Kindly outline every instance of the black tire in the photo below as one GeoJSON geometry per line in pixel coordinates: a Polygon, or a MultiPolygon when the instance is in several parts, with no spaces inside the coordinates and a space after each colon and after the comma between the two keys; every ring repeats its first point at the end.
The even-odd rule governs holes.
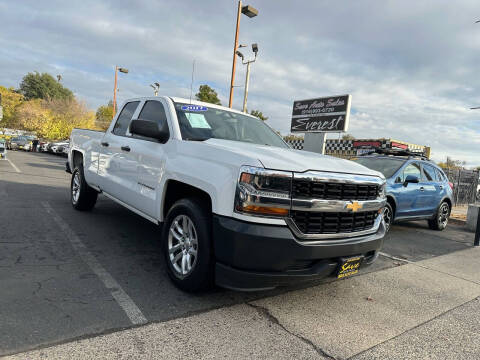
{"type": "Polygon", "coordinates": [[[430,229],[435,230],[441,231],[445,229],[447,227],[448,221],[450,214],[451,208],[450,210],[450,206],[447,202],[443,201],[439,206],[435,215],[432,219],[428,220],[428,224],[430,228],[430,229]]]}
{"type": "Polygon", "coordinates": [[[387,202],[384,209],[384,213],[383,215],[385,223],[386,231],[387,234],[390,229],[394,219],[394,214],[392,206],[387,202]]]}
{"type": "Polygon", "coordinates": [[[71,184],[71,201],[72,205],[76,210],[85,211],[91,210],[95,205],[97,200],[98,192],[92,188],[86,183],[84,175],[83,165],[79,163],[72,173],[71,184]],[[76,196],[74,190],[74,186],[77,187],[78,192],[78,196],[76,196]]]}
{"type": "MultiPolygon", "coordinates": [[[[185,198],[177,201],[169,210],[162,228],[162,245],[164,253],[168,275],[174,284],[179,288],[188,292],[196,292],[206,290],[212,287],[214,283],[214,262],[213,249],[211,237],[211,212],[200,200],[193,198],[185,198]],[[175,230],[184,226],[186,217],[193,225],[190,235],[188,230],[185,237],[179,232],[175,230]],[[183,268],[183,258],[185,254],[192,263],[191,267],[186,274],[182,274],[183,268]],[[191,261],[190,252],[193,248],[195,252],[195,257],[191,261]],[[174,265],[176,256],[180,257],[174,265]],[[175,250],[172,249],[179,246],[181,247],[175,250]],[[177,227],[175,226],[174,221],[177,221],[177,227]],[[171,228],[175,234],[171,233],[171,228]],[[171,247],[172,251],[168,251],[171,247]],[[181,265],[177,264],[181,261],[181,265]]],[[[185,263],[190,263],[187,259],[185,263]]]]}

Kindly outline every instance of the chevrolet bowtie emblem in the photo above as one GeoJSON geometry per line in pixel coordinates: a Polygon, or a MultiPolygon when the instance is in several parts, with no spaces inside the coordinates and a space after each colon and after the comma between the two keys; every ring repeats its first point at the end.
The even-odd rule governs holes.
{"type": "Polygon", "coordinates": [[[356,212],[361,209],[362,209],[363,205],[356,201],[354,201],[346,206],[346,208],[352,210],[352,212],[356,212]]]}

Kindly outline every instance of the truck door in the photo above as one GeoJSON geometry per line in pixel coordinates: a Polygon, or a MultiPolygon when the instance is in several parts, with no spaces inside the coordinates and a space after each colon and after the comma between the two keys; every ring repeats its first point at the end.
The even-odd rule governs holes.
{"type": "MultiPolygon", "coordinates": [[[[132,149],[132,153],[136,158],[138,165],[136,191],[136,196],[132,204],[136,208],[145,214],[156,219],[159,217],[161,190],[163,183],[162,177],[165,172],[166,154],[166,148],[172,144],[166,143],[160,143],[158,140],[132,134],[136,145],[132,149]]],[[[165,123],[169,123],[167,117],[169,113],[165,111],[165,105],[162,99],[145,101],[138,115],[138,119],[155,122],[160,125],[165,123]]]]}
{"type": "Polygon", "coordinates": [[[133,197],[134,199],[137,174],[137,162],[131,152],[132,141],[132,137],[128,135],[128,128],[131,120],[137,111],[140,101],[133,101],[125,104],[118,116],[113,127],[107,130],[101,142],[102,149],[100,153],[98,170],[99,186],[106,194],[124,202],[129,205],[133,197]]]}

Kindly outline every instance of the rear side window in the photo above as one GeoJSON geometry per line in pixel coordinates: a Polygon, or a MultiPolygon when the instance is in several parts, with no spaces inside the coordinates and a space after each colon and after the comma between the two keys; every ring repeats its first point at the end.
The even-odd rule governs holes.
{"type": "Polygon", "coordinates": [[[435,170],[435,169],[433,166],[425,164],[423,164],[423,168],[425,176],[427,181],[437,181],[437,176],[435,170]]]}
{"type": "Polygon", "coordinates": [[[436,173],[437,173],[437,177],[438,181],[443,182],[447,181],[446,180],[446,177],[443,173],[443,172],[438,169],[435,169],[436,173]]]}
{"type": "Polygon", "coordinates": [[[120,136],[125,136],[130,122],[137,107],[139,103],[139,101],[133,101],[135,102],[130,102],[125,105],[122,110],[118,118],[113,130],[113,133],[120,136]]]}

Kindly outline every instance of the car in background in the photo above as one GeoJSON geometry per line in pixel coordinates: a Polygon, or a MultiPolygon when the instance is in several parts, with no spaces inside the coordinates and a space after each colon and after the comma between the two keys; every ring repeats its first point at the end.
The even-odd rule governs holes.
{"type": "Polygon", "coordinates": [[[9,144],[9,149],[12,150],[23,150],[27,147],[28,149],[29,145],[29,141],[26,137],[20,136],[11,138],[9,144]]]}
{"type": "Polygon", "coordinates": [[[66,153],[68,154],[69,142],[67,141],[61,141],[63,142],[59,142],[53,143],[50,149],[50,152],[55,153],[53,154],[61,155],[65,154],[65,148],[67,149],[66,153]]]}
{"type": "Polygon", "coordinates": [[[1,139],[0,140],[0,159],[2,159],[6,158],[7,148],[6,149],[6,144],[5,140],[1,139]]]}
{"type": "Polygon", "coordinates": [[[387,180],[387,186],[386,190],[387,202],[384,211],[384,220],[388,231],[393,223],[397,221],[420,220],[427,220],[430,228],[436,230],[444,230],[447,226],[453,202],[453,184],[449,182],[447,177],[441,168],[425,158],[416,156],[379,155],[378,154],[362,156],[352,160],[371,169],[383,173],[387,180]]]}

